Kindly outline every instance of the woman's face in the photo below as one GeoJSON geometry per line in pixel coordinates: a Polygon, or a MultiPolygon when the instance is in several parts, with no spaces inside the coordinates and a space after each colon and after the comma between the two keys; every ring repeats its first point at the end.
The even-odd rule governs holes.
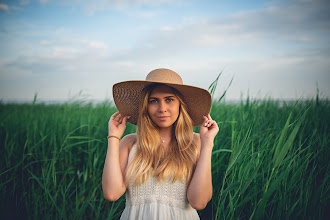
{"type": "Polygon", "coordinates": [[[153,122],[161,128],[166,128],[172,126],[173,124],[177,119],[179,115],[179,112],[180,104],[179,100],[169,87],[161,85],[154,88],[149,97],[148,104],[148,111],[149,115],[153,122]]]}

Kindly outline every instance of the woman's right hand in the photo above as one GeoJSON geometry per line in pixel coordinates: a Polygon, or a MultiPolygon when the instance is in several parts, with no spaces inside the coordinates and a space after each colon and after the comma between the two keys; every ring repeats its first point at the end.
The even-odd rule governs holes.
{"type": "Polygon", "coordinates": [[[111,116],[109,121],[108,124],[108,135],[117,136],[115,137],[121,138],[126,128],[126,123],[129,117],[130,116],[127,116],[123,117],[118,111],[111,116]]]}

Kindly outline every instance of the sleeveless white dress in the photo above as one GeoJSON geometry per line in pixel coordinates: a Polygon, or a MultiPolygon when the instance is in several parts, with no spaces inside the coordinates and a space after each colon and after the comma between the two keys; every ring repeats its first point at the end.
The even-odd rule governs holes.
{"type": "MultiPolygon", "coordinates": [[[[179,181],[172,183],[172,181],[166,180],[161,183],[158,183],[156,177],[151,177],[142,185],[134,187],[132,179],[128,185],[126,195],[126,206],[121,216],[120,220],[192,220],[200,220],[199,216],[196,210],[191,207],[187,199],[187,183],[183,183],[179,181]]],[[[128,163],[131,161],[136,151],[135,145],[131,150],[128,159],[128,163]]]]}

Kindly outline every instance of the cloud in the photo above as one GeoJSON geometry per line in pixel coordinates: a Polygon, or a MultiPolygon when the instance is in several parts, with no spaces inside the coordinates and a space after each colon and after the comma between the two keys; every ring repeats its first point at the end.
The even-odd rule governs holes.
{"type": "MultiPolygon", "coordinates": [[[[164,26],[151,30],[138,40],[134,48],[118,51],[113,58],[130,63],[157,63],[169,64],[184,72],[189,70],[191,76],[204,72],[215,73],[226,67],[226,71],[237,75],[235,91],[250,90],[250,95],[257,95],[260,89],[263,92],[272,91],[273,96],[279,98],[285,97],[292,98],[297,98],[297,94],[314,95],[316,81],[330,95],[327,84],[329,84],[330,52],[328,37],[330,32],[329,20],[327,18],[327,14],[330,9],[328,3],[324,1],[317,1],[307,2],[293,1],[286,4],[253,11],[247,11],[234,14],[227,17],[219,17],[207,20],[195,20],[185,23],[164,26]]],[[[207,80],[200,84],[207,88],[207,80]]],[[[239,91],[231,97],[239,97],[239,91]]]]}
{"type": "Polygon", "coordinates": [[[20,0],[20,4],[22,5],[26,5],[30,3],[30,0],[20,0]]]}
{"type": "MultiPolygon", "coordinates": [[[[25,0],[21,0],[18,2],[22,5],[27,5],[31,3],[31,0],[25,0]]],[[[33,1],[39,2],[41,4],[45,4],[51,2],[51,0],[32,0],[33,1]]]]}
{"type": "Polygon", "coordinates": [[[70,38],[64,39],[65,38],[54,41],[45,40],[41,40],[39,44],[42,46],[53,46],[68,47],[66,48],[70,47],[81,48],[81,49],[89,47],[92,48],[106,49],[107,47],[106,43],[105,42],[97,41],[90,40],[82,38],[70,38]]]}
{"type": "Polygon", "coordinates": [[[217,47],[220,54],[230,53],[230,50],[239,51],[237,55],[240,55],[249,49],[254,48],[251,52],[255,54],[259,52],[265,55],[265,49],[267,55],[270,56],[276,51],[281,50],[287,50],[297,44],[308,47],[321,44],[329,45],[330,41],[328,37],[330,33],[330,19],[328,19],[328,11],[330,11],[330,5],[327,1],[318,0],[310,2],[293,1],[287,4],[267,8],[253,11],[247,11],[238,13],[224,17],[220,16],[216,18],[205,20],[197,20],[187,23],[172,25],[167,25],[151,31],[139,40],[137,48],[146,50],[151,57],[156,56],[162,57],[174,53],[181,53],[185,51],[191,51],[192,48],[206,50],[204,49],[216,50],[217,47]],[[156,54],[151,52],[156,50],[156,54]]]}
{"type": "MultiPolygon", "coordinates": [[[[128,8],[137,7],[145,5],[150,5],[159,6],[159,5],[173,2],[175,0],[114,0],[110,1],[104,0],[99,0],[97,1],[87,1],[83,2],[84,8],[88,15],[92,15],[98,11],[102,11],[113,10],[113,9],[123,11],[124,13],[124,10],[128,10],[128,8]]],[[[143,12],[145,13],[140,13],[141,16],[149,17],[155,13],[153,12],[143,12]]]]}
{"type": "MultiPolygon", "coordinates": [[[[41,72],[43,74],[50,71],[53,72],[62,72],[63,70],[74,69],[73,66],[89,66],[89,62],[94,63],[100,63],[100,59],[107,54],[107,46],[105,42],[97,41],[77,38],[79,39],[70,39],[53,41],[45,40],[41,40],[39,43],[39,50],[31,53],[26,53],[13,59],[0,62],[1,77],[17,77],[20,75],[14,75],[23,73],[23,76],[37,75],[41,72]],[[9,72],[11,76],[4,74],[9,72]]],[[[37,44],[30,44],[29,48],[38,48],[37,44]]],[[[31,50],[24,45],[27,51],[31,50]]]]}
{"type": "Polygon", "coordinates": [[[0,10],[8,11],[9,9],[8,5],[1,3],[0,4],[0,10]]]}
{"type": "Polygon", "coordinates": [[[38,1],[42,4],[45,4],[51,1],[49,0],[40,0],[38,1]]]}
{"type": "MultiPolygon", "coordinates": [[[[278,35],[279,34],[288,36],[298,34],[303,36],[315,32],[323,32],[330,29],[330,22],[329,18],[330,2],[326,0],[305,1],[295,0],[283,5],[270,7],[264,10],[248,11],[235,14],[229,17],[230,18],[223,21],[227,24],[232,23],[240,24],[241,30],[266,36],[278,35]]],[[[217,23],[222,24],[221,20],[217,23]]]]}
{"type": "MultiPolygon", "coordinates": [[[[227,16],[220,16],[209,19],[185,18],[179,23],[166,23],[159,26],[146,27],[140,32],[137,26],[135,31],[143,34],[133,36],[135,44],[127,46],[117,45],[119,41],[113,40],[104,41],[76,33],[64,28],[53,31],[45,31],[41,34],[29,29],[34,35],[28,35],[39,40],[28,46],[24,41],[21,45],[15,45],[15,48],[20,47],[20,54],[0,61],[0,94],[16,94],[13,88],[5,87],[6,83],[15,81],[20,89],[32,99],[34,89],[40,89],[46,99],[56,99],[56,97],[66,97],[68,89],[78,90],[88,88],[92,95],[101,99],[106,94],[111,95],[111,87],[115,82],[133,79],[142,80],[150,70],[160,67],[166,67],[175,70],[181,74],[185,83],[207,88],[221,70],[225,70],[219,87],[224,88],[229,83],[231,76],[235,74],[234,83],[227,94],[228,98],[238,99],[242,92],[250,91],[251,96],[268,93],[277,98],[295,98],[295,94],[315,94],[315,82],[319,82],[320,89],[324,89],[330,97],[329,85],[330,51],[328,38],[330,30],[329,21],[327,13],[330,9],[327,1],[293,1],[280,5],[274,5],[263,9],[244,11],[227,16]]],[[[105,1],[99,1],[96,5],[96,10],[102,10],[111,6],[105,1]]],[[[128,32],[116,32],[115,27],[112,32],[124,37],[128,32]]],[[[137,4],[146,4],[146,2],[139,3],[134,1],[137,4]]]]}

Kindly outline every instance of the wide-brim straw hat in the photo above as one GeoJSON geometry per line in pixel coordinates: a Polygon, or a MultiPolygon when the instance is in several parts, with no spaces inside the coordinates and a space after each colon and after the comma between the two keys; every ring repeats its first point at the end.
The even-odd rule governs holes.
{"type": "Polygon", "coordinates": [[[145,81],[126,81],[117,83],[113,85],[113,96],[115,104],[119,112],[124,116],[131,116],[127,121],[135,125],[137,124],[139,112],[139,102],[142,91],[146,86],[153,84],[161,84],[169,86],[179,91],[182,95],[187,108],[188,113],[191,118],[194,127],[201,125],[204,121],[203,116],[207,116],[210,110],[211,106],[211,97],[210,93],[206,90],[201,88],[188,85],[184,85],[181,77],[175,72],[171,70],[167,69],[155,69],[148,74],[145,81]]]}

